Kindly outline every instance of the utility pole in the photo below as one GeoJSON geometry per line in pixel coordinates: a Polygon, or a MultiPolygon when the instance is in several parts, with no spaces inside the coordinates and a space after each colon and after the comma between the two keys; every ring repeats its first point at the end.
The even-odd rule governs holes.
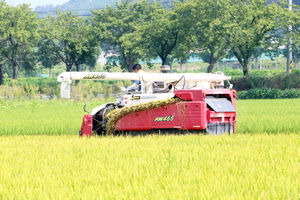
{"type": "MultiPolygon", "coordinates": [[[[287,74],[290,74],[291,72],[292,67],[293,65],[292,50],[292,35],[291,37],[292,31],[292,25],[289,25],[288,30],[288,31],[290,35],[288,40],[287,51],[288,49],[287,62],[287,74]]],[[[292,11],[292,0],[288,0],[288,4],[289,4],[288,6],[290,11],[292,11]]]]}

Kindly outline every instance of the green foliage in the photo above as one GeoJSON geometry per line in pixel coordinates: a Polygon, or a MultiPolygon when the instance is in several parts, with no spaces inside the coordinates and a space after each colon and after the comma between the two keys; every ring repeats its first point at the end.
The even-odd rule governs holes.
{"type": "MultiPolygon", "coordinates": [[[[275,70],[275,71],[271,70],[261,71],[260,70],[254,71],[253,69],[253,74],[249,74],[251,75],[247,77],[236,76],[232,78],[231,82],[236,90],[240,91],[258,88],[260,89],[264,88],[279,89],[283,90],[287,89],[300,88],[299,70],[295,70],[292,74],[288,75],[287,76],[285,72],[275,70]]],[[[228,71],[227,75],[231,73],[228,71]]]]}
{"type": "MultiPolygon", "coordinates": [[[[252,77],[268,77],[278,75],[285,75],[285,71],[281,70],[277,70],[273,69],[275,70],[251,70],[249,73],[251,78],[252,77]]],[[[235,78],[239,78],[243,76],[243,72],[240,70],[234,70],[230,69],[232,70],[223,70],[222,73],[223,71],[226,75],[231,76],[235,79],[235,78]]],[[[297,72],[297,70],[295,70],[294,73],[295,75],[297,72]]]]}
{"type": "Polygon", "coordinates": [[[226,55],[227,46],[225,38],[226,38],[226,31],[223,25],[227,23],[226,19],[226,15],[227,9],[223,9],[226,4],[226,0],[210,1],[201,1],[194,0],[190,1],[186,1],[185,3],[177,3],[174,9],[178,16],[177,18],[182,18],[178,22],[181,26],[187,41],[189,41],[185,48],[189,48],[196,52],[201,52],[198,54],[201,59],[210,64],[206,71],[211,72],[215,64],[222,58],[226,55]]]}
{"type": "MultiPolygon", "coordinates": [[[[107,6],[113,6],[117,3],[122,1],[120,0],[79,0],[81,1],[75,0],[69,0],[69,2],[58,5],[46,4],[48,5],[42,6],[37,6],[34,11],[40,13],[38,18],[45,18],[47,14],[52,12],[55,13],[55,10],[68,11],[72,10],[76,10],[81,16],[89,16],[91,10],[103,9],[107,6]]],[[[154,2],[157,2],[161,4],[165,7],[172,7],[174,2],[178,1],[176,0],[158,0],[154,2]]],[[[140,0],[131,0],[132,3],[141,2],[140,0]]],[[[152,3],[155,1],[151,0],[148,2],[152,3]]]]}
{"type": "Polygon", "coordinates": [[[226,37],[228,45],[230,49],[234,55],[239,61],[242,66],[243,70],[243,75],[248,76],[249,74],[249,63],[251,58],[256,50],[263,47],[266,49],[272,45],[270,38],[276,38],[275,29],[278,25],[279,22],[281,22],[283,14],[285,10],[276,4],[272,4],[266,5],[265,0],[259,0],[251,1],[244,0],[240,1],[228,1],[228,6],[227,10],[228,12],[227,21],[224,25],[228,35],[226,37]]]}
{"type": "MultiPolygon", "coordinates": [[[[5,85],[0,86],[0,99],[29,99],[52,98],[56,98],[60,96],[60,91],[61,83],[57,82],[56,77],[52,77],[42,78],[34,77],[36,78],[20,78],[16,80],[5,79],[5,85]]],[[[72,98],[77,100],[86,99],[107,99],[116,94],[121,92],[120,87],[131,85],[131,81],[86,81],[82,80],[77,83],[74,82],[72,88],[72,98]]]]}
{"type": "MultiPolygon", "coordinates": [[[[42,19],[37,23],[36,14],[29,9],[28,4],[15,7],[8,6],[5,2],[1,2],[0,27],[1,62],[6,63],[1,67],[10,77],[17,78],[18,67],[27,74],[31,74],[41,66],[49,68],[63,62],[66,66],[66,71],[80,71],[87,70],[92,71],[95,67],[97,59],[100,53],[100,43],[103,50],[109,55],[117,55],[117,60],[108,63],[106,69],[110,70],[111,66],[120,65],[121,69],[130,71],[132,65],[138,62],[150,63],[150,60],[160,58],[163,64],[171,64],[176,61],[181,64],[187,63],[191,49],[209,63],[208,72],[212,71],[212,69],[225,54],[225,50],[236,56],[243,67],[243,75],[248,74],[249,63],[253,57],[258,58],[262,52],[272,51],[282,44],[286,44],[285,39],[289,34],[281,30],[274,34],[277,29],[286,28],[288,22],[298,24],[298,14],[290,12],[282,5],[274,4],[268,4],[263,0],[244,0],[240,1],[228,0],[206,1],[175,1],[171,0],[163,1],[136,1],[126,0],[109,2],[107,8],[103,7],[106,1],[102,2],[101,7],[99,1],[75,0],[64,4],[69,11],[64,11],[64,6],[59,6],[57,12],[42,19]],[[72,12],[74,7],[85,9],[84,13],[89,13],[89,5],[93,5],[90,9],[97,7],[101,9],[94,10],[91,17],[82,17],[81,14],[72,12]],[[267,50],[270,46],[273,50],[267,50]]],[[[297,28],[293,34],[297,42],[297,28]]],[[[43,12],[40,6],[37,11],[43,12]]]]}
{"type": "Polygon", "coordinates": [[[13,78],[16,79],[18,72],[18,67],[22,67],[26,70],[32,70],[32,67],[35,60],[32,55],[34,51],[35,44],[39,37],[39,35],[37,32],[38,25],[37,20],[37,14],[32,11],[27,4],[17,5],[19,6],[13,7],[9,6],[1,2],[0,7],[1,12],[0,19],[1,24],[0,37],[0,54],[3,59],[4,57],[6,61],[10,63],[10,67],[13,72],[13,78]]]}
{"type": "MultiPolygon", "coordinates": [[[[94,30],[91,26],[90,21],[84,18],[79,17],[77,13],[67,12],[62,12],[56,11],[57,16],[48,16],[42,25],[41,23],[44,33],[44,38],[46,42],[51,43],[51,50],[49,54],[55,54],[52,55],[54,63],[58,60],[66,64],[66,71],[71,71],[74,66],[76,67],[76,71],[80,71],[80,65],[86,63],[90,64],[92,69],[94,67],[99,54],[100,54],[100,49],[99,47],[100,43],[97,37],[94,36],[94,30]]],[[[101,34],[100,29],[97,29],[98,34],[101,34]]],[[[45,45],[41,45],[40,48],[41,48],[45,45]]],[[[43,58],[42,61],[46,61],[43,58]]]]}
{"type": "Polygon", "coordinates": [[[128,0],[124,0],[116,3],[115,7],[107,6],[106,9],[101,9],[92,12],[92,16],[91,18],[92,24],[95,30],[103,29],[103,34],[104,35],[100,36],[102,43],[102,48],[107,54],[111,54],[120,55],[117,57],[118,61],[112,61],[107,63],[107,67],[108,69],[117,62],[123,71],[131,71],[131,67],[141,59],[146,53],[149,59],[152,57],[147,54],[147,48],[139,43],[142,36],[137,30],[139,28],[145,23],[149,21],[152,21],[153,17],[159,13],[157,9],[160,5],[156,3],[151,4],[147,1],[141,1],[133,3],[128,0]]]}
{"type": "Polygon", "coordinates": [[[257,89],[251,89],[247,91],[238,91],[237,93],[237,97],[240,99],[276,99],[295,98],[300,98],[300,90],[292,89],[283,90],[277,89],[264,88],[260,89],[256,88],[257,89]]]}
{"type": "MultiPolygon", "coordinates": [[[[294,70],[293,74],[287,75],[279,70],[252,70],[250,77],[243,77],[241,71],[237,70],[225,71],[225,74],[232,77],[231,83],[238,92],[241,99],[262,98],[298,98],[299,96],[300,81],[299,76],[299,70],[294,70]]],[[[8,78],[4,79],[5,85],[0,86],[0,99],[10,99],[14,98],[18,99],[27,98],[43,98],[44,96],[50,98],[55,98],[60,96],[60,84],[55,77],[42,78],[36,77],[34,78],[20,78],[17,80],[12,80],[8,78]]],[[[121,92],[119,87],[131,85],[130,81],[86,81],[82,80],[77,83],[74,82],[72,88],[72,98],[77,99],[108,98],[113,94],[121,92]]],[[[201,71],[189,71],[183,68],[184,72],[201,73],[201,71]]],[[[177,72],[178,67],[172,71],[177,72]]]]}
{"type": "Polygon", "coordinates": [[[181,17],[181,15],[172,10],[162,7],[162,5],[158,3],[153,3],[155,4],[150,4],[148,9],[152,11],[145,20],[136,27],[137,31],[127,36],[131,38],[133,42],[132,43],[138,48],[134,51],[138,51],[142,56],[142,60],[148,61],[152,59],[160,58],[161,62],[161,65],[172,65],[175,59],[180,62],[186,62],[188,53],[191,49],[190,43],[194,43],[190,38],[190,34],[188,34],[184,31],[186,27],[185,22],[181,17]]]}
{"type": "Polygon", "coordinates": [[[59,85],[61,85],[57,82],[56,78],[52,77],[54,78],[20,78],[16,80],[5,79],[5,85],[0,86],[0,91],[4,91],[0,93],[0,99],[11,99],[36,98],[40,98],[40,95],[48,95],[53,97],[59,95],[59,85]]]}
{"type": "Polygon", "coordinates": [[[37,45],[38,49],[37,55],[39,60],[45,68],[51,69],[54,66],[60,63],[60,57],[58,53],[60,49],[55,43],[54,41],[50,39],[46,39],[46,35],[44,38],[39,41],[37,45]]]}

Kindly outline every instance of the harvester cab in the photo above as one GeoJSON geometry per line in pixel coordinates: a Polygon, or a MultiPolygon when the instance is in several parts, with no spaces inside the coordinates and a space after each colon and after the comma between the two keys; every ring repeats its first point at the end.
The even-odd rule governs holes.
{"type": "Polygon", "coordinates": [[[84,115],[80,135],[85,136],[115,134],[132,134],[155,133],[195,133],[204,132],[210,134],[234,133],[236,126],[236,91],[231,89],[232,85],[228,84],[228,88],[224,88],[224,80],[229,82],[230,77],[226,76],[220,72],[212,74],[211,73],[126,73],[91,72],[64,72],[58,76],[58,81],[61,82],[61,98],[70,98],[72,80],[140,80],[140,90],[133,90],[129,91],[125,88],[122,88],[122,92],[116,97],[116,101],[112,103],[107,103],[94,108],[90,114],[84,115]]]}

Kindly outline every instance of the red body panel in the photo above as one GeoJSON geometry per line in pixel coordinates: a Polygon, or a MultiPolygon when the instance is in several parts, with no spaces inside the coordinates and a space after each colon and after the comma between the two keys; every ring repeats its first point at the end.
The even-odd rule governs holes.
{"type": "Polygon", "coordinates": [[[207,125],[206,112],[206,102],[179,102],[174,104],[154,109],[143,111],[137,112],[123,117],[117,121],[116,126],[116,130],[125,131],[145,130],[158,129],[175,129],[200,130],[205,129],[207,125]]]}
{"type": "Polygon", "coordinates": [[[218,113],[214,111],[208,110],[207,117],[207,122],[210,123],[217,123],[215,124],[222,123],[227,123],[232,124],[234,128],[234,133],[236,129],[236,113],[234,112],[228,112],[218,113]]]}
{"type": "Polygon", "coordinates": [[[166,106],[158,108],[134,113],[123,117],[117,121],[116,126],[116,130],[123,131],[132,131],[158,129],[168,129],[191,130],[201,130],[206,129],[209,123],[229,123],[235,126],[236,118],[236,112],[216,112],[208,108],[205,100],[206,96],[211,95],[223,95],[223,97],[227,97],[230,99],[233,106],[235,109],[235,102],[236,94],[234,90],[226,89],[206,89],[204,90],[178,90],[174,91],[175,95],[176,96],[186,101],[181,102],[166,106]]]}
{"type": "Polygon", "coordinates": [[[93,132],[92,134],[93,124],[92,126],[93,122],[93,115],[84,115],[82,123],[81,130],[79,132],[80,136],[92,136],[93,132]]]}

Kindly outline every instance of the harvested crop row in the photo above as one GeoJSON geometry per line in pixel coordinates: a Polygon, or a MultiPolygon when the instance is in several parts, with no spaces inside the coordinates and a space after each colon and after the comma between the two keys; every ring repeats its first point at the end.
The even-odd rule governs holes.
{"type": "Polygon", "coordinates": [[[107,114],[106,117],[107,118],[109,119],[106,125],[107,133],[108,135],[112,135],[114,133],[115,129],[115,123],[121,118],[126,115],[136,112],[157,108],[175,103],[181,101],[181,99],[177,98],[172,98],[174,99],[160,100],[154,101],[135,105],[123,107],[119,109],[116,109],[107,114]]]}

